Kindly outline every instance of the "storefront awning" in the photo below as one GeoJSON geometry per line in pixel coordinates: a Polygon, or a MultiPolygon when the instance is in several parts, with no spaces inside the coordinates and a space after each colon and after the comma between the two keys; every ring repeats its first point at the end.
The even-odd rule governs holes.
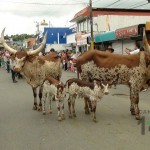
{"type": "Polygon", "coordinates": [[[116,38],[115,31],[111,31],[109,32],[102,33],[100,34],[96,34],[95,37],[94,35],[95,43],[101,42],[108,41],[116,40],[116,38]]]}

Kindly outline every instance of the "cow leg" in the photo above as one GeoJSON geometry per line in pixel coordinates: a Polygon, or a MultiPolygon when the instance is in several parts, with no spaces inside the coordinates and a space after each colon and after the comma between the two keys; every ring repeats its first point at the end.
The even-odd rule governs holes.
{"type": "Polygon", "coordinates": [[[139,102],[139,94],[136,94],[136,95],[133,100],[134,109],[135,113],[135,118],[138,120],[140,120],[140,113],[138,104],[139,102]]]}
{"type": "Polygon", "coordinates": [[[91,112],[93,111],[91,102],[89,98],[88,99],[88,106],[91,112]]]}
{"type": "Polygon", "coordinates": [[[140,118],[140,114],[138,113],[140,113],[138,105],[139,101],[139,93],[137,91],[139,90],[132,90],[131,88],[131,99],[130,97],[131,101],[131,105],[130,109],[132,116],[134,114],[136,119],[139,120],[140,118]]]}
{"type": "Polygon", "coordinates": [[[64,109],[64,100],[62,100],[58,103],[60,103],[61,109],[61,116],[62,120],[65,120],[64,109]]]}
{"type": "Polygon", "coordinates": [[[68,106],[69,114],[69,118],[72,118],[72,114],[71,111],[72,113],[71,108],[71,103],[72,105],[71,100],[71,96],[69,94],[68,102],[68,106]]]}
{"type": "Polygon", "coordinates": [[[97,122],[96,117],[96,112],[97,104],[97,100],[95,100],[91,101],[91,102],[93,114],[93,122],[97,122]]]}
{"type": "Polygon", "coordinates": [[[37,92],[36,88],[34,88],[32,87],[33,94],[34,98],[34,101],[33,110],[37,110],[37,92]]]}
{"type": "Polygon", "coordinates": [[[96,104],[93,108],[93,122],[97,122],[96,117],[96,104]]]}
{"type": "Polygon", "coordinates": [[[52,99],[54,97],[50,96],[50,93],[49,93],[48,93],[49,105],[49,113],[52,114],[52,105],[51,107],[52,99]]]}
{"type": "Polygon", "coordinates": [[[45,105],[47,96],[47,93],[44,93],[42,99],[42,110],[44,116],[46,113],[45,105]]]}
{"type": "Polygon", "coordinates": [[[60,105],[58,100],[56,100],[56,104],[58,112],[58,121],[61,121],[62,120],[60,110],[60,105]]]}
{"type": "Polygon", "coordinates": [[[131,97],[132,93],[131,88],[130,86],[130,100],[131,104],[130,109],[131,115],[135,115],[134,106],[133,100],[134,98],[132,95],[131,97]]]}
{"type": "Polygon", "coordinates": [[[89,98],[85,97],[84,96],[85,108],[84,106],[85,112],[85,114],[90,114],[88,102],[89,100],[89,98]]]}
{"type": "Polygon", "coordinates": [[[39,104],[38,111],[41,111],[42,109],[42,98],[43,86],[40,86],[39,91],[39,101],[40,99],[39,104]]]}
{"type": "Polygon", "coordinates": [[[76,117],[75,107],[75,103],[76,97],[77,96],[73,97],[72,102],[72,113],[73,117],[76,117]]]}

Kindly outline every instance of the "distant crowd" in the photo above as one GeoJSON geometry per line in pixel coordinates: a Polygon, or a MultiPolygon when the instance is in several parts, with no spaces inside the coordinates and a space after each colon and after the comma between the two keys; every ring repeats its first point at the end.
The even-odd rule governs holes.
{"type": "Polygon", "coordinates": [[[59,52],[58,52],[53,48],[51,49],[49,50],[51,51],[44,53],[40,52],[39,55],[46,55],[50,53],[55,53],[61,58],[63,66],[63,69],[66,71],[76,72],[76,62],[77,58],[81,53],[82,52],[78,52],[77,54],[72,50],[63,50],[59,52]]]}

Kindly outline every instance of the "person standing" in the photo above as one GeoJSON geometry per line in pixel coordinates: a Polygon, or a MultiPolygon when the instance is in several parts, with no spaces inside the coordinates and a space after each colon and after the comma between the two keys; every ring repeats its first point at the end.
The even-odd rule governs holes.
{"type": "Polygon", "coordinates": [[[125,48],[125,52],[129,55],[132,54],[136,54],[140,52],[140,46],[138,45],[137,44],[133,50],[128,48],[125,48]]]}
{"type": "Polygon", "coordinates": [[[114,53],[114,49],[112,47],[108,47],[105,51],[108,53],[114,53]]]}
{"type": "Polygon", "coordinates": [[[16,78],[15,80],[16,76],[16,72],[14,70],[15,65],[16,65],[15,61],[15,57],[14,54],[11,54],[10,59],[10,66],[11,72],[13,83],[17,83],[16,78]]]}

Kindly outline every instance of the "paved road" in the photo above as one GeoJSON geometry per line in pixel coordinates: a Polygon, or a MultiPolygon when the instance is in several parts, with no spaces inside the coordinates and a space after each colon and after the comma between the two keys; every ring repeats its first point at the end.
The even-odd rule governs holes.
{"type": "MultiPolygon", "coordinates": [[[[77,119],[68,119],[67,100],[65,103],[65,110],[66,120],[61,122],[57,121],[57,113],[55,103],[53,103],[53,114],[48,114],[44,116],[41,112],[34,111],[32,110],[33,100],[32,91],[30,86],[22,79],[17,83],[12,83],[11,78],[9,73],[6,73],[4,69],[0,69],[0,150],[150,150],[150,133],[148,130],[148,126],[146,123],[150,118],[150,97],[149,99],[150,91],[140,93],[140,103],[141,115],[146,117],[145,118],[145,135],[141,135],[141,123],[139,126],[134,117],[130,115],[129,109],[130,105],[129,98],[129,89],[125,86],[117,86],[117,89],[110,89],[110,93],[108,96],[104,96],[102,100],[98,103],[97,114],[97,123],[92,122],[92,115],[85,115],[83,110],[84,104],[82,100],[77,100],[76,105],[77,119]]],[[[65,81],[69,78],[76,76],[76,73],[64,72],[63,73],[62,81],[66,82],[65,81]]]]}

